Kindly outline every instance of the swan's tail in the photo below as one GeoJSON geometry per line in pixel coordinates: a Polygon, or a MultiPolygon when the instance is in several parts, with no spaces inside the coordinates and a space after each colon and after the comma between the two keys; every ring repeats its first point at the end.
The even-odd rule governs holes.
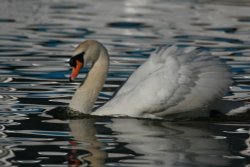
{"type": "Polygon", "coordinates": [[[240,114],[246,113],[250,111],[250,104],[247,104],[245,105],[231,110],[227,113],[225,114],[228,116],[234,116],[240,114]]]}
{"type": "Polygon", "coordinates": [[[235,101],[225,100],[221,100],[216,102],[211,106],[211,110],[215,110],[220,112],[228,116],[235,116],[239,114],[248,113],[246,112],[250,111],[250,103],[243,101],[235,101]]]}

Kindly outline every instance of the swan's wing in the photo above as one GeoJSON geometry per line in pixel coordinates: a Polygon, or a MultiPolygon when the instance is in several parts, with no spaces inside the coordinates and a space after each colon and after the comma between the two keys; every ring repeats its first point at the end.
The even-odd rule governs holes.
{"type": "Polygon", "coordinates": [[[172,54],[167,52],[171,52],[171,49],[169,49],[166,47],[162,48],[158,48],[155,52],[154,51],[147,61],[142,64],[137,70],[132,73],[132,74],[124,84],[119,90],[116,94],[117,95],[123,94],[124,93],[130,91],[136,87],[136,85],[142,83],[140,82],[144,80],[149,77],[148,76],[164,66],[167,58],[167,56],[171,55],[172,54]],[[165,55],[164,53],[165,51],[165,55]]]}
{"type": "Polygon", "coordinates": [[[112,100],[102,107],[103,113],[105,113],[104,109],[110,114],[118,114],[134,116],[141,116],[151,114],[158,116],[162,116],[170,114],[194,110],[202,107],[217,98],[220,98],[228,88],[231,83],[231,76],[226,67],[218,59],[206,52],[193,48],[182,49],[172,46],[173,47],[159,49],[156,53],[152,54],[148,60],[134,72],[128,80],[112,100]]]}
{"type": "Polygon", "coordinates": [[[177,57],[180,66],[178,70],[179,78],[176,84],[174,94],[168,99],[167,104],[165,109],[154,114],[158,116],[163,116],[169,114],[181,112],[197,110],[220,98],[229,90],[229,87],[232,83],[231,74],[225,64],[221,62],[218,58],[213,56],[207,52],[206,52],[192,48],[186,50],[183,50],[182,54],[177,57]]]}

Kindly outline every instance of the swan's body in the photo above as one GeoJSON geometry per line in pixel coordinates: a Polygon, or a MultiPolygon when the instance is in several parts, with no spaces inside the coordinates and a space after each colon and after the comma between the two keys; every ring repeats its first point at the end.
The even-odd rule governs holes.
{"type": "MultiPolygon", "coordinates": [[[[89,40],[82,43],[76,48],[74,55],[82,54],[84,62],[79,66],[75,65],[75,69],[81,67],[89,61],[93,64],[83,84],[78,88],[71,101],[69,107],[80,112],[95,115],[119,115],[137,117],[163,117],[170,114],[174,114],[202,109],[213,101],[222,97],[229,87],[231,83],[231,76],[224,64],[214,57],[206,52],[203,52],[194,48],[179,49],[173,46],[169,48],[161,48],[151,55],[148,60],[137,69],[120,89],[113,98],[97,110],[92,113],[92,108],[105,81],[108,69],[109,61],[109,56],[107,51],[103,45],[96,41],[89,40]]],[[[79,70],[71,75],[71,79],[74,79],[79,71],[79,70]]]]}

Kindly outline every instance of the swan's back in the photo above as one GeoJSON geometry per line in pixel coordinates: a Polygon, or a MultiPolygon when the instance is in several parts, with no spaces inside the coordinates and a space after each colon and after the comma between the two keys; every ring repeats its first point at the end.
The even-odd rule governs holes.
{"type": "Polygon", "coordinates": [[[101,108],[94,113],[98,115],[114,114],[144,117],[152,115],[157,116],[165,116],[171,114],[176,114],[182,112],[192,111],[200,109],[215,100],[222,97],[229,87],[231,83],[231,75],[225,65],[217,58],[206,52],[193,48],[178,48],[174,46],[168,48],[164,47],[160,48],[151,55],[149,59],[136,70],[113,98],[101,108]]]}

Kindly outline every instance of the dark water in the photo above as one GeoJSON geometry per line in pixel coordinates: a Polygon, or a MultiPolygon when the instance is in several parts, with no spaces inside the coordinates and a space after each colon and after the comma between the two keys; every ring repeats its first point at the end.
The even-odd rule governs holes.
{"type": "MultiPolygon", "coordinates": [[[[113,93],[140,64],[144,61],[157,46],[164,44],[168,45],[173,44],[202,47],[212,53],[221,57],[231,68],[235,83],[231,88],[231,92],[223,98],[230,100],[243,101],[249,100],[250,86],[250,20],[249,13],[250,3],[246,0],[237,1],[181,0],[176,1],[152,0],[125,0],[85,1],[75,0],[71,1],[57,0],[2,0],[0,7],[0,132],[0,166],[42,166],[46,167],[55,166],[136,166],[215,167],[245,167],[250,166],[250,122],[173,122],[148,120],[103,118],[95,118],[72,120],[60,120],[46,115],[45,111],[60,106],[66,106],[78,84],[67,82],[70,70],[67,62],[72,53],[73,46],[86,39],[95,39],[105,44],[111,55],[111,67],[107,81],[95,105],[101,105],[111,97],[113,93]]],[[[85,69],[79,78],[83,78],[85,69]]]]}

